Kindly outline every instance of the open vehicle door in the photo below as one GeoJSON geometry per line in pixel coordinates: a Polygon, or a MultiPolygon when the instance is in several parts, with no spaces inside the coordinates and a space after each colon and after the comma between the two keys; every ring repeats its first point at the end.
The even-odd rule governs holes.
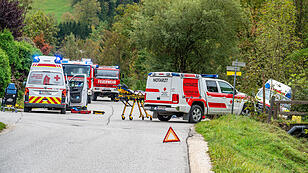
{"type": "Polygon", "coordinates": [[[68,83],[69,87],[69,97],[70,95],[69,103],[69,107],[86,107],[88,102],[87,101],[88,94],[87,89],[88,91],[88,85],[87,78],[85,74],[79,74],[75,75],[70,79],[68,83]]]}

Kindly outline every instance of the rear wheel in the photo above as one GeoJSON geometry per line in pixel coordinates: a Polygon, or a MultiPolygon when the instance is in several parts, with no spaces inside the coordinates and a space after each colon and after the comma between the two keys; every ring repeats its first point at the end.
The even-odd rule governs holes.
{"type": "Polygon", "coordinates": [[[94,92],[93,101],[97,101],[97,99],[98,95],[95,93],[94,92]]]}
{"type": "Polygon", "coordinates": [[[61,114],[66,114],[66,108],[61,108],[61,114]]]}
{"type": "Polygon", "coordinates": [[[170,120],[172,116],[170,115],[157,115],[157,118],[161,121],[169,121],[170,120]]]}
{"type": "Polygon", "coordinates": [[[88,100],[88,104],[92,103],[91,102],[91,96],[89,94],[87,100],[88,100]]]}
{"type": "Polygon", "coordinates": [[[202,108],[198,105],[193,105],[191,108],[190,112],[189,113],[189,122],[191,123],[195,123],[200,122],[202,118],[203,112],[202,108]]]}
{"type": "Polygon", "coordinates": [[[30,112],[31,110],[31,108],[25,107],[24,108],[24,112],[30,112]]]}

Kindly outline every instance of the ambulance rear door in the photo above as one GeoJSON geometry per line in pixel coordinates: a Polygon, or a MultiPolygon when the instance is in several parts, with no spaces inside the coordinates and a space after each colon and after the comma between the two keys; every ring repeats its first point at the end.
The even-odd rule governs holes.
{"type": "Polygon", "coordinates": [[[171,73],[163,72],[162,73],[158,72],[152,72],[154,73],[150,73],[148,77],[146,89],[146,103],[168,104],[172,104],[172,95],[171,91],[172,85],[172,79],[173,77],[171,73]]]}

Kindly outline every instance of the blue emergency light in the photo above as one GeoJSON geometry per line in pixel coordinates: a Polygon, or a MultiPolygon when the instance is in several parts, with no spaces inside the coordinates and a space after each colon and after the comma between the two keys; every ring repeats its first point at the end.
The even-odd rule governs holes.
{"type": "Polygon", "coordinates": [[[220,76],[216,74],[201,74],[202,77],[209,78],[217,78],[220,76]]]}
{"type": "Polygon", "coordinates": [[[54,62],[58,64],[61,64],[61,62],[63,58],[61,56],[57,55],[54,56],[56,57],[54,61],[54,62]]]}
{"type": "Polygon", "coordinates": [[[265,88],[270,89],[270,85],[271,84],[267,83],[265,84],[265,88]]]}
{"type": "Polygon", "coordinates": [[[35,55],[33,57],[33,63],[39,63],[40,61],[40,60],[39,56],[35,55]]]}

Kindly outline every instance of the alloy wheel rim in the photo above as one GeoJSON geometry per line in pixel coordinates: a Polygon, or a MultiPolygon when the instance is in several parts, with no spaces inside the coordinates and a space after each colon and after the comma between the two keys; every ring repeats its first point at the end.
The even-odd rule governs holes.
{"type": "Polygon", "coordinates": [[[192,117],[194,120],[195,121],[199,121],[200,120],[202,115],[201,114],[201,110],[199,108],[195,108],[197,109],[194,109],[192,113],[192,117]]]}

